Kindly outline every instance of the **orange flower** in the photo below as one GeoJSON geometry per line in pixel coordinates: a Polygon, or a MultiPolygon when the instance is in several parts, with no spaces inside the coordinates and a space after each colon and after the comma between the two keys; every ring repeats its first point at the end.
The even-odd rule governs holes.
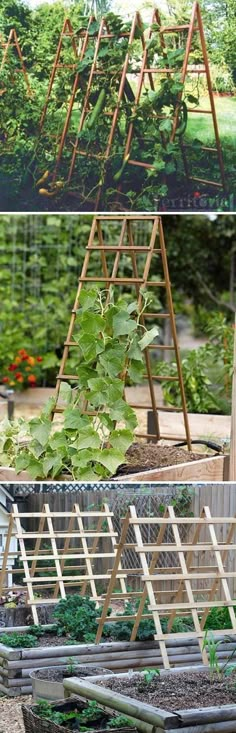
{"type": "Polygon", "coordinates": [[[27,361],[29,365],[30,363],[30,366],[34,366],[35,364],[35,358],[31,356],[28,356],[27,361]]]}
{"type": "Polygon", "coordinates": [[[28,381],[31,385],[35,385],[37,380],[36,379],[35,375],[29,375],[27,379],[28,381]]]}
{"type": "Polygon", "coordinates": [[[15,364],[19,365],[20,364],[22,360],[21,357],[20,358],[19,356],[15,358],[15,364]]]}
{"type": "Polygon", "coordinates": [[[24,379],[22,375],[18,376],[16,374],[16,378],[17,382],[22,383],[23,383],[24,379]]]}
{"type": "Polygon", "coordinates": [[[27,372],[31,372],[31,367],[25,367],[25,371],[27,372]]]}
{"type": "Polygon", "coordinates": [[[19,351],[18,349],[18,354],[23,357],[28,357],[28,355],[25,349],[20,349],[19,351]]]}

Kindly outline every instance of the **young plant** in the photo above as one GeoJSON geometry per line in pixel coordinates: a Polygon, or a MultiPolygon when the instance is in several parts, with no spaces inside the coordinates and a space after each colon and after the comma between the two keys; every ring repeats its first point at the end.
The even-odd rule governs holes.
{"type": "Polygon", "coordinates": [[[58,635],[69,635],[74,640],[82,642],[88,641],[88,629],[91,637],[90,641],[94,641],[97,629],[97,618],[99,615],[99,609],[96,608],[96,604],[88,597],[83,597],[75,594],[69,596],[65,599],[61,599],[57,605],[53,615],[57,622],[57,631],[58,635]]]}
{"type": "Polygon", "coordinates": [[[0,643],[12,648],[32,648],[37,646],[37,637],[31,633],[21,634],[17,632],[10,633],[12,634],[2,633],[0,636],[0,643]]]}
{"type": "Polygon", "coordinates": [[[147,296],[143,292],[143,305],[140,309],[137,302],[127,303],[124,297],[117,302],[105,291],[83,289],[80,296],[79,308],[77,321],[78,329],[73,336],[78,349],[73,364],[73,368],[77,375],[77,384],[73,388],[67,383],[62,384],[60,394],[65,406],[63,414],[63,424],[61,430],[53,431],[51,417],[53,400],[46,406],[40,417],[32,419],[27,425],[21,420],[17,434],[17,426],[7,423],[0,437],[0,463],[14,465],[17,472],[27,469],[32,479],[60,477],[63,472],[77,480],[90,481],[107,478],[115,474],[118,468],[125,460],[126,451],[132,443],[137,420],[134,410],[128,405],[124,398],[124,388],[127,381],[141,382],[143,370],[143,352],[147,346],[153,342],[158,333],[157,326],[147,330],[141,323],[141,315],[147,304],[147,296]]]}
{"type": "Polygon", "coordinates": [[[203,650],[206,648],[209,656],[210,675],[211,681],[216,674],[219,678],[221,675],[221,669],[218,661],[217,652],[218,648],[222,642],[221,640],[216,641],[212,632],[206,631],[203,641],[203,650]]]}
{"type": "Polygon", "coordinates": [[[145,682],[147,685],[151,683],[156,676],[160,675],[160,670],[157,668],[153,669],[145,669],[143,673],[143,675],[145,682]]]}

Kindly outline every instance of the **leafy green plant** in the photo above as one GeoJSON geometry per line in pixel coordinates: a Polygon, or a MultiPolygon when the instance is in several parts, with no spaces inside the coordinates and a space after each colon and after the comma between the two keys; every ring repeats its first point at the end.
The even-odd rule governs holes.
{"type": "Polygon", "coordinates": [[[53,614],[57,624],[57,631],[58,635],[70,635],[72,639],[81,642],[94,641],[97,629],[97,618],[99,615],[99,609],[96,608],[96,604],[88,597],[84,597],[74,594],[69,596],[65,599],[61,599],[55,609],[53,614]],[[88,641],[88,629],[91,638],[88,641]]]}
{"type": "Polygon", "coordinates": [[[0,643],[1,643],[12,648],[29,648],[37,646],[37,638],[35,634],[29,633],[23,634],[16,632],[12,632],[11,634],[3,633],[0,636],[0,643]]]}
{"type": "Polygon", "coordinates": [[[147,685],[152,682],[152,681],[156,676],[160,675],[160,670],[157,668],[153,669],[145,669],[143,673],[143,675],[145,682],[147,685]]]}
{"type": "Polygon", "coordinates": [[[76,723],[76,726],[81,732],[89,730],[90,726],[94,728],[93,724],[97,722],[98,728],[100,725],[100,721],[103,721],[103,727],[108,728],[134,727],[132,721],[128,718],[124,716],[111,716],[105,715],[103,710],[99,706],[96,701],[89,701],[86,707],[84,707],[82,711],[74,710],[67,712],[56,711],[53,705],[44,700],[40,700],[37,706],[37,714],[41,717],[50,720],[59,725],[68,724],[69,728],[76,723]]]}
{"type": "Polygon", "coordinates": [[[34,418],[26,424],[23,420],[16,424],[4,423],[0,435],[0,464],[14,465],[17,472],[27,470],[32,478],[56,478],[64,472],[76,479],[90,481],[111,476],[125,460],[125,453],[133,441],[133,432],[137,422],[135,412],[124,400],[124,386],[127,379],[137,382],[141,381],[143,370],[142,352],[154,339],[158,333],[157,326],[147,330],[140,322],[141,315],[147,303],[147,296],[143,292],[143,305],[140,309],[136,302],[128,304],[121,298],[116,304],[112,298],[108,300],[106,291],[94,289],[81,291],[77,323],[79,328],[73,337],[77,346],[77,363],[73,365],[78,377],[76,386],[72,388],[67,382],[62,384],[60,396],[66,406],[63,415],[63,425],[60,431],[53,432],[51,420],[52,400],[45,408],[39,418],[34,418]],[[87,403],[89,414],[83,409],[87,403]]]}
{"type": "Polygon", "coordinates": [[[113,729],[127,727],[134,727],[134,725],[133,721],[129,717],[122,715],[117,715],[110,719],[108,724],[107,727],[113,729]]]}
{"type": "Polygon", "coordinates": [[[203,642],[203,650],[206,648],[209,656],[210,676],[212,680],[215,675],[220,676],[221,670],[217,655],[217,650],[221,643],[221,640],[216,641],[214,637],[213,633],[207,630],[204,637],[203,642]]]}

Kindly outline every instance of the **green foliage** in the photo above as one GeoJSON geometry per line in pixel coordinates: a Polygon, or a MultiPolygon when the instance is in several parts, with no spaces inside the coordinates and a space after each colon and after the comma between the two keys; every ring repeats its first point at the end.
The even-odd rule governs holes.
{"type": "Polygon", "coordinates": [[[122,715],[109,717],[97,703],[96,701],[89,701],[86,707],[81,712],[76,709],[76,703],[75,705],[75,709],[68,712],[62,712],[55,710],[56,706],[51,704],[44,700],[39,700],[36,710],[39,717],[50,720],[59,725],[65,725],[70,729],[75,729],[76,724],[76,730],[85,731],[89,730],[91,725],[92,729],[101,727],[108,728],[133,727],[132,721],[128,718],[122,715]]]}
{"type": "MultiPolygon", "coordinates": [[[[208,324],[205,328],[210,340],[203,346],[189,351],[182,361],[182,370],[187,404],[187,408],[190,412],[201,413],[219,413],[229,414],[231,406],[231,378],[233,366],[233,344],[234,330],[222,313],[217,313],[213,316],[208,318],[208,324]]],[[[163,381],[162,385],[164,397],[167,404],[181,406],[181,397],[178,383],[163,381]]],[[[156,369],[157,373],[161,373],[167,376],[177,376],[177,368],[176,363],[165,363],[159,362],[156,369]]]]}
{"type": "Polygon", "coordinates": [[[145,669],[143,673],[143,675],[145,682],[147,685],[151,683],[156,676],[160,675],[160,671],[157,667],[156,669],[145,669]]]}
{"type": "Polygon", "coordinates": [[[8,634],[3,632],[0,636],[0,643],[12,648],[29,648],[37,646],[37,637],[35,633],[31,633],[21,634],[16,631],[8,634]]]}
{"type": "Polygon", "coordinates": [[[231,623],[228,607],[219,607],[215,606],[208,613],[204,627],[205,630],[214,630],[221,629],[219,630],[230,629],[231,623]]]}
{"type": "Polygon", "coordinates": [[[54,610],[54,614],[57,624],[57,631],[58,635],[70,635],[74,640],[82,642],[94,641],[98,625],[96,620],[99,615],[99,611],[96,607],[96,603],[87,597],[83,597],[75,594],[69,596],[65,599],[61,599],[54,610]],[[91,638],[88,639],[88,633],[91,638]]]}
{"type": "Polygon", "coordinates": [[[52,401],[45,407],[39,418],[34,418],[26,424],[20,420],[17,433],[17,424],[4,424],[0,436],[0,463],[6,460],[15,466],[17,472],[28,470],[32,478],[55,478],[63,472],[72,475],[74,479],[91,481],[97,478],[106,478],[115,474],[119,466],[124,462],[126,451],[133,441],[133,432],[137,422],[135,412],[124,399],[124,386],[127,380],[140,382],[143,369],[142,351],[153,341],[159,330],[155,326],[148,331],[140,322],[141,315],[147,304],[147,296],[143,293],[143,307],[139,309],[136,302],[129,304],[121,298],[116,304],[113,299],[107,301],[107,291],[81,290],[78,315],[74,337],[77,347],[74,364],[78,379],[76,386],[71,387],[67,382],[61,385],[60,397],[66,405],[63,415],[63,425],[61,431],[53,432],[50,416],[53,405],[52,401]],[[25,431],[25,448],[20,441],[23,431],[25,431]],[[90,415],[84,413],[84,404],[87,404],[90,415]],[[115,428],[116,423],[122,423],[122,427],[115,428]]]}
{"type": "Polygon", "coordinates": [[[215,675],[220,676],[221,671],[220,666],[217,655],[217,650],[221,643],[221,640],[216,641],[212,632],[206,631],[203,641],[203,650],[207,649],[208,654],[209,658],[210,674],[212,680],[215,675]]]}

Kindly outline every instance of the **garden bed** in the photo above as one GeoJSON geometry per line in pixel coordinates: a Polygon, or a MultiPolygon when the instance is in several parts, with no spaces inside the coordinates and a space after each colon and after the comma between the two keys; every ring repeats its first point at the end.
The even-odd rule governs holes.
{"type": "MultiPolygon", "coordinates": [[[[162,659],[158,641],[107,642],[96,644],[62,644],[58,646],[39,646],[32,648],[21,648],[13,649],[0,643],[0,692],[12,696],[32,693],[32,684],[29,674],[34,670],[48,666],[58,668],[71,662],[90,667],[99,666],[107,668],[116,673],[127,672],[131,669],[141,670],[147,668],[162,668],[162,659]]],[[[189,664],[198,666],[202,659],[197,639],[191,639],[191,630],[189,638],[168,640],[166,644],[170,660],[173,667],[189,664]]],[[[224,643],[224,635],[219,633],[222,643],[218,652],[218,660],[225,660],[235,645],[236,637],[232,636],[232,643],[224,643]]]]}
{"type": "Polygon", "coordinates": [[[210,677],[210,673],[198,668],[193,672],[191,668],[185,668],[181,672],[173,670],[162,672],[151,683],[150,687],[156,691],[152,694],[148,689],[147,675],[121,675],[112,679],[102,680],[98,678],[90,681],[74,678],[68,678],[64,683],[65,696],[78,695],[88,700],[92,700],[122,714],[133,716],[138,730],[150,733],[154,728],[160,733],[167,730],[171,733],[179,729],[184,733],[235,733],[236,727],[236,694],[235,681],[215,679],[210,677]],[[143,687],[142,692],[138,691],[137,686],[143,687]]]}

